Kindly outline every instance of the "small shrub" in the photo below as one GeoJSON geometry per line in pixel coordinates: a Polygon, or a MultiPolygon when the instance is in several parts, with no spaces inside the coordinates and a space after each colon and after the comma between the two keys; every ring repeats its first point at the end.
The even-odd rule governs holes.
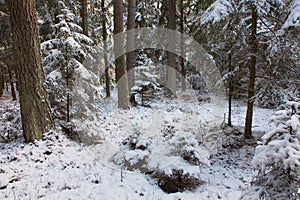
{"type": "Polygon", "coordinates": [[[182,158],[188,162],[194,165],[200,165],[201,163],[198,156],[196,154],[194,150],[189,151],[185,150],[182,155],[182,158]]]}
{"type": "Polygon", "coordinates": [[[163,191],[167,193],[171,193],[182,192],[188,190],[193,190],[201,184],[203,183],[201,180],[193,176],[188,173],[184,174],[182,169],[180,170],[172,169],[172,174],[166,174],[163,172],[158,172],[153,175],[154,179],[158,179],[158,185],[163,191]]]}

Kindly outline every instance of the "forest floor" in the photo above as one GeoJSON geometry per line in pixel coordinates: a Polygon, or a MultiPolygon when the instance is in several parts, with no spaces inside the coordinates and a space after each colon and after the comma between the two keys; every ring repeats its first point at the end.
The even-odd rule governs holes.
{"type": "MultiPolygon", "coordinates": [[[[233,109],[233,124],[235,128],[222,129],[220,124],[223,120],[222,114],[218,116],[219,107],[208,102],[196,103],[186,102],[179,100],[168,100],[151,105],[153,108],[139,107],[133,108],[129,111],[122,111],[112,108],[114,104],[105,101],[100,107],[102,121],[99,125],[99,130],[95,130],[104,138],[98,144],[86,145],[69,139],[59,131],[51,132],[45,135],[44,139],[31,144],[25,144],[21,136],[20,126],[19,105],[7,96],[0,98],[0,199],[122,199],[146,199],[194,200],[205,199],[239,199],[242,193],[249,188],[256,173],[251,167],[251,161],[254,154],[256,144],[263,132],[270,130],[271,126],[267,122],[273,111],[255,107],[253,128],[255,139],[245,141],[242,135],[246,106],[241,102],[235,102],[233,109]],[[177,167],[201,179],[201,184],[195,190],[167,194],[160,189],[156,180],[143,170],[157,168],[167,172],[177,167]],[[190,148],[189,143],[201,159],[199,165],[192,165],[188,163],[175,153],[180,148],[190,148]],[[139,162],[138,157],[147,158],[148,162],[146,168],[139,169],[139,167],[128,170],[125,165],[120,159],[127,159],[131,162],[139,162]],[[134,135],[145,146],[146,150],[135,149],[131,150],[124,146],[124,141],[134,135]]],[[[225,101],[218,105],[226,105],[225,101]]]]}

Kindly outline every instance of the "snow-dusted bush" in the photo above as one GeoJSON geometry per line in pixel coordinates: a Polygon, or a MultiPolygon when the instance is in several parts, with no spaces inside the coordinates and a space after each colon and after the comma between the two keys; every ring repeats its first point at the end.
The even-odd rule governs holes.
{"type": "Polygon", "coordinates": [[[122,145],[120,151],[116,154],[114,155],[113,160],[116,164],[118,164],[122,166],[127,170],[135,171],[136,170],[145,173],[153,172],[155,169],[148,165],[148,159],[150,154],[149,145],[151,141],[145,139],[139,138],[136,136],[130,136],[122,142],[122,145]]]}
{"type": "Polygon", "coordinates": [[[169,193],[183,192],[187,190],[192,190],[196,188],[201,184],[203,183],[201,180],[188,173],[184,173],[183,170],[177,170],[173,169],[171,174],[166,174],[162,172],[159,172],[153,175],[154,178],[158,179],[158,185],[164,192],[169,193]]]}
{"type": "Polygon", "coordinates": [[[185,190],[191,190],[201,183],[199,176],[199,167],[205,164],[209,165],[209,153],[201,147],[199,142],[194,134],[186,132],[180,132],[178,131],[169,136],[160,135],[153,138],[142,138],[137,135],[129,137],[123,141],[120,151],[115,154],[112,159],[115,163],[124,167],[124,169],[133,171],[137,170],[147,174],[152,174],[153,178],[157,179],[159,185],[166,193],[177,192],[181,192],[185,190]],[[173,187],[168,185],[173,182],[173,187]]]}
{"type": "MultiPolygon", "coordinates": [[[[194,134],[186,132],[180,132],[178,131],[169,137],[165,137],[161,135],[154,138],[142,138],[137,135],[131,136],[123,141],[120,151],[113,157],[113,161],[118,164],[122,165],[126,168],[132,170],[138,170],[143,171],[145,168],[149,171],[154,171],[159,170],[163,168],[166,171],[171,172],[173,167],[180,170],[183,165],[176,162],[180,162],[185,163],[184,166],[200,166],[204,164],[210,165],[208,158],[210,154],[201,147],[199,142],[196,138],[194,134]],[[135,165],[142,160],[144,163],[143,169],[132,167],[135,165]]],[[[189,170],[186,167],[185,170],[189,170]]],[[[185,172],[191,172],[190,170],[185,172]]]]}
{"type": "Polygon", "coordinates": [[[278,110],[270,120],[276,123],[277,128],[265,134],[262,138],[262,142],[256,147],[256,151],[252,163],[253,167],[259,170],[258,179],[256,183],[265,187],[269,193],[277,193],[273,195],[279,194],[282,188],[280,183],[285,182],[291,184],[295,183],[296,186],[295,191],[286,192],[286,197],[289,198],[297,193],[297,187],[300,187],[299,181],[300,181],[300,127],[300,99],[294,97],[294,101],[287,101],[283,110],[278,110]]]}

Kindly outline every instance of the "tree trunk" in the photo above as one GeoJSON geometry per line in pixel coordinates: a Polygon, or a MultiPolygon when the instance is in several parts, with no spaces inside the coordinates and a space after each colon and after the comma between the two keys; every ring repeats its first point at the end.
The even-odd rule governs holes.
{"type": "Polygon", "coordinates": [[[9,0],[9,6],[12,31],[12,36],[16,65],[16,69],[17,79],[19,83],[19,94],[21,109],[23,132],[26,142],[32,142],[36,139],[41,139],[44,133],[53,127],[53,123],[50,110],[50,106],[47,93],[44,87],[44,79],[43,70],[41,65],[40,44],[38,34],[38,28],[35,3],[35,0],[9,0]]]}
{"type": "MultiPolygon", "coordinates": [[[[129,109],[128,100],[128,84],[126,67],[124,57],[124,34],[123,36],[121,35],[118,39],[114,38],[115,39],[114,44],[115,42],[114,47],[116,63],[116,77],[118,92],[118,107],[121,108],[125,109],[129,109]]],[[[116,35],[123,32],[123,1],[121,0],[114,0],[114,34],[116,35]]]]}
{"type": "Polygon", "coordinates": [[[257,26],[257,20],[258,16],[256,6],[252,4],[251,6],[252,12],[252,16],[251,23],[252,21],[250,45],[251,45],[251,55],[249,69],[250,74],[249,77],[248,96],[247,111],[246,116],[245,129],[244,136],[247,138],[252,138],[252,127],[253,107],[254,102],[255,86],[256,61],[257,47],[257,40],[256,36],[257,26]]]}
{"type": "MultiPolygon", "coordinates": [[[[167,76],[167,87],[172,93],[176,95],[176,69],[175,54],[170,51],[175,51],[175,43],[176,39],[175,38],[175,34],[170,34],[168,40],[168,50],[169,50],[167,54],[168,65],[167,76]]],[[[175,25],[176,18],[175,20],[176,12],[175,0],[168,0],[168,19],[167,28],[173,30],[175,30],[175,25]]]]}
{"type": "Polygon", "coordinates": [[[4,80],[3,73],[4,72],[0,67],[0,97],[2,97],[3,93],[4,84],[4,80]]]}
{"type": "Polygon", "coordinates": [[[180,63],[181,67],[181,76],[182,88],[182,92],[185,92],[186,90],[186,73],[184,60],[185,56],[184,45],[184,41],[183,37],[184,31],[184,11],[183,0],[180,0],[180,14],[181,12],[180,19],[180,29],[182,34],[180,39],[181,45],[180,43],[181,51],[180,63]]]}
{"type": "Polygon", "coordinates": [[[7,75],[9,73],[5,70],[6,71],[4,77],[4,87],[6,92],[10,91],[9,90],[8,84],[9,82],[7,75]]]}
{"type": "Polygon", "coordinates": [[[88,20],[87,5],[87,0],[81,0],[82,7],[81,8],[81,12],[82,24],[83,34],[87,36],[88,36],[88,20]]]}
{"type": "MultiPolygon", "coordinates": [[[[229,80],[228,83],[229,94],[228,95],[228,126],[232,126],[232,122],[231,118],[232,114],[232,74],[230,74],[229,80]]],[[[231,55],[230,53],[228,58],[229,64],[229,73],[231,73],[232,73],[231,57],[231,55]]]]}
{"type": "MultiPolygon", "coordinates": [[[[133,49],[135,44],[134,37],[135,37],[134,33],[131,33],[127,34],[127,57],[126,62],[127,60],[128,83],[129,91],[134,85],[135,80],[134,67],[135,62],[134,55],[134,51],[129,51],[129,49],[133,49]]],[[[129,0],[128,3],[128,21],[127,30],[131,30],[135,28],[135,16],[136,4],[136,0],[129,0]]]]}
{"type": "Polygon", "coordinates": [[[11,92],[13,100],[13,101],[17,100],[16,93],[15,89],[14,82],[12,74],[12,71],[8,65],[8,70],[10,82],[11,88],[11,92]]]}
{"type": "Polygon", "coordinates": [[[107,33],[106,22],[106,18],[105,1],[103,0],[101,2],[102,18],[102,26],[103,30],[102,34],[104,49],[104,57],[105,71],[105,75],[106,93],[106,97],[109,98],[111,96],[110,91],[110,81],[109,68],[107,54],[107,33]]]}

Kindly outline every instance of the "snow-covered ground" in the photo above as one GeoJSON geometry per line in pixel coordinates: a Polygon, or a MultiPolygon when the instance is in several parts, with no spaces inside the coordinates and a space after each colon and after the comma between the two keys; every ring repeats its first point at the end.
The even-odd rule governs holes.
{"type": "MultiPolygon", "coordinates": [[[[250,165],[254,152],[255,140],[244,141],[239,132],[244,124],[245,106],[238,102],[234,102],[233,115],[233,123],[239,130],[228,129],[224,131],[220,128],[224,118],[222,111],[226,112],[226,102],[217,105],[209,102],[201,103],[176,99],[162,101],[152,105],[152,108],[140,107],[133,108],[129,111],[115,109],[112,102],[106,100],[99,105],[101,116],[98,129],[92,132],[98,132],[102,139],[99,144],[91,145],[80,144],[67,138],[59,131],[48,133],[43,140],[28,144],[24,144],[20,138],[7,143],[0,143],[0,199],[123,199],[143,199],[147,200],[152,199],[186,200],[197,199],[238,199],[243,191],[249,187],[255,174],[250,165]],[[137,155],[147,159],[148,163],[146,167],[149,170],[158,168],[166,173],[176,167],[194,175],[202,181],[201,185],[192,191],[187,191],[169,194],[162,191],[157,184],[157,180],[147,174],[134,170],[127,170],[120,159],[127,158],[133,162],[138,162],[137,155]],[[200,165],[192,165],[183,160],[176,151],[192,149],[201,160],[200,165]],[[129,150],[122,142],[130,136],[134,136],[146,146],[146,150],[129,150]]],[[[271,130],[267,121],[273,110],[255,108],[253,129],[258,139],[263,131],[271,130]]],[[[13,127],[17,127],[19,123],[16,116],[12,120],[7,117],[9,109],[18,110],[18,105],[4,96],[0,101],[0,119],[1,127],[6,127],[9,120],[13,127]]],[[[1,129],[1,135],[5,135],[5,130],[1,129]]]]}

